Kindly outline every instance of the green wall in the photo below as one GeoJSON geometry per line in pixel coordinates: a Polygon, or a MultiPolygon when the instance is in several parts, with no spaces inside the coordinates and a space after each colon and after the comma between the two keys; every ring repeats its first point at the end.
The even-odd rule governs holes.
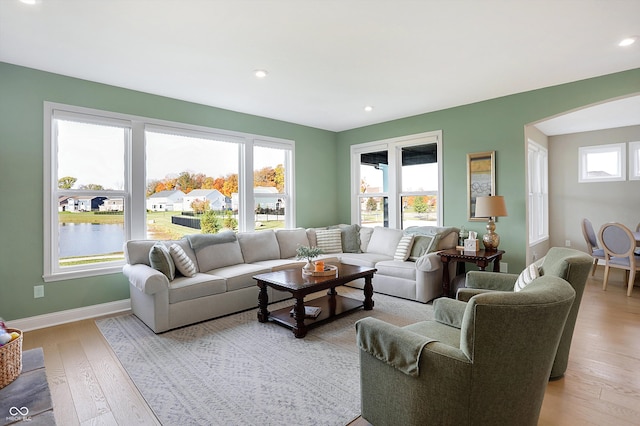
{"type": "MultiPolygon", "coordinates": [[[[628,71],[490,100],[342,132],[338,134],[338,186],[349,189],[349,151],[350,145],[429,131],[443,130],[443,158],[444,192],[443,197],[444,225],[468,228],[484,234],[484,222],[469,222],[467,218],[466,187],[466,153],[496,150],[496,194],[505,196],[509,216],[499,219],[495,229],[501,237],[500,248],[507,252],[503,260],[509,264],[509,272],[519,273],[524,267],[526,257],[526,237],[525,144],[524,129],[527,124],[577,108],[617,97],[640,92],[640,68],[628,71]]],[[[348,191],[339,192],[338,202],[339,218],[343,223],[350,219],[350,201],[348,191]]]]}
{"type": "Polygon", "coordinates": [[[33,286],[43,284],[43,102],[48,101],[242,132],[296,140],[296,193],[297,225],[306,227],[338,222],[337,206],[334,200],[318,199],[312,190],[321,181],[323,188],[337,188],[335,133],[279,121],[181,101],[7,64],[0,63],[0,218],[2,241],[0,245],[0,316],[7,320],[17,319],[125,299],[130,296],[126,279],[120,274],[45,283],[45,298],[33,299],[33,286]]]}

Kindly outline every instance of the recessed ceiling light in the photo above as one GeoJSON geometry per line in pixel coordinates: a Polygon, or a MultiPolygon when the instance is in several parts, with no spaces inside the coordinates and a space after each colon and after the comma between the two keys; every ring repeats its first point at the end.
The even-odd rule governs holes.
{"type": "Polygon", "coordinates": [[[373,111],[374,107],[369,105],[368,105],[364,107],[364,109],[366,112],[370,112],[373,111]]]}
{"type": "Polygon", "coordinates": [[[634,37],[629,37],[624,39],[620,41],[618,45],[622,47],[630,46],[631,45],[635,43],[635,42],[638,38],[638,36],[632,36],[634,37]]]}
{"type": "Polygon", "coordinates": [[[39,3],[41,1],[39,0],[20,0],[20,2],[21,2],[28,5],[34,5],[39,3]]]}
{"type": "Polygon", "coordinates": [[[258,78],[261,79],[266,77],[268,73],[267,71],[262,69],[259,69],[254,71],[254,75],[258,78]]]}

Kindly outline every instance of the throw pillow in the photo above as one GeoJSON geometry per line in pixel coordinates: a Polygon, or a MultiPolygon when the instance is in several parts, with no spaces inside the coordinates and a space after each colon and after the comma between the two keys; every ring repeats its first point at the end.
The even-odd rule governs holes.
{"type": "Polygon", "coordinates": [[[151,267],[161,272],[171,281],[175,278],[175,266],[171,256],[168,249],[164,244],[159,242],[159,243],[154,244],[149,253],[149,259],[151,267]]]}
{"type": "Polygon", "coordinates": [[[411,248],[414,241],[414,235],[404,235],[399,242],[394,255],[394,260],[402,261],[406,261],[409,257],[411,248]]]}
{"type": "Polygon", "coordinates": [[[347,253],[361,253],[361,249],[360,247],[361,243],[360,238],[360,226],[356,224],[350,225],[340,224],[342,225],[332,226],[328,229],[336,229],[336,228],[341,230],[342,248],[342,252],[347,253]]]}
{"type": "Polygon", "coordinates": [[[514,292],[518,292],[520,291],[534,280],[540,276],[538,268],[534,263],[525,268],[519,276],[515,284],[514,288],[514,292]]]}
{"type": "Polygon", "coordinates": [[[324,253],[342,253],[341,230],[339,229],[329,229],[325,230],[316,230],[317,247],[323,250],[324,253]]]}
{"type": "Polygon", "coordinates": [[[182,247],[175,243],[170,246],[169,251],[176,268],[180,273],[186,277],[192,277],[197,273],[196,267],[193,261],[191,260],[182,247]]]}
{"type": "Polygon", "coordinates": [[[424,254],[429,253],[434,240],[434,236],[420,235],[415,235],[414,239],[413,244],[410,251],[409,260],[414,261],[423,256],[424,254]]]}

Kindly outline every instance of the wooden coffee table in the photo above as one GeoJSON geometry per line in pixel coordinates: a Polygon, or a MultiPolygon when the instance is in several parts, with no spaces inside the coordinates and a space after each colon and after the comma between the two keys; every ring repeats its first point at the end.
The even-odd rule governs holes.
{"type": "Polygon", "coordinates": [[[263,323],[271,320],[292,329],[295,338],[301,338],[305,336],[308,329],[330,321],[346,313],[363,307],[365,311],[373,309],[374,303],[372,299],[373,292],[372,279],[376,269],[365,267],[339,264],[336,276],[311,276],[303,275],[301,268],[283,270],[261,274],[254,276],[260,289],[259,300],[258,320],[263,323]],[[278,290],[290,292],[295,300],[294,311],[291,316],[291,306],[271,312],[267,310],[268,300],[267,287],[278,290]],[[364,301],[338,295],[335,288],[359,278],[365,278],[364,293],[364,301]],[[312,293],[328,289],[328,295],[309,301],[309,305],[322,308],[319,316],[315,318],[305,317],[305,306],[304,297],[312,293]]]}

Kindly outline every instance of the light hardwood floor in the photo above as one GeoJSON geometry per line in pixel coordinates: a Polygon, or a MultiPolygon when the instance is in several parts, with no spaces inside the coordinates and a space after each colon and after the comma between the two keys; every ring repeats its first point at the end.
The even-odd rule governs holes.
{"type": "MultiPolygon", "coordinates": [[[[599,268],[594,278],[589,279],[582,302],[572,344],[568,369],[564,378],[549,383],[545,396],[539,425],[640,425],[640,288],[636,286],[631,297],[626,297],[623,272],[613,271],[607,291],[602,291],[602,269],[599,268]]],[[[52,395],[56,420],[59,425],[154,425],[159,423],[95,325],[94,320],[85,320],[24,333],[23,350],[39,347],[44,348],[46,371],[52,395]]],[[[366,421],[360,418],[350,424],[354,426],[369,425],[366,421]]]]}

